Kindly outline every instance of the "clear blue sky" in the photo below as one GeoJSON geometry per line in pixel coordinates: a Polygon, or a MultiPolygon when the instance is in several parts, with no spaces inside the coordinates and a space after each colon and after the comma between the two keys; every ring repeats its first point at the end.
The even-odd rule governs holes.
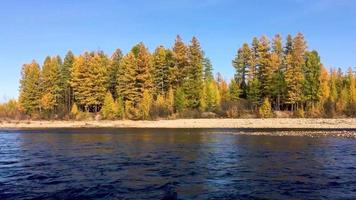
{"type": "Polygon", "coordinates": [[[356,1],[350,0],[245,0],[134,0],[127,1],[111,0],[37,0],[33,1],[23,0],[1,1],[0,13],[0,102],[7,98],[17,97],[19,85],[20,70],[23,63],[27,63],[34,59],[42,63],[45,56],[58,54],[63,56],[70,48],[76,55],[86,50],[103,50],[110,55],[117,48],[121,48],[125,53],[135,44],[142,41],[148,46],[151,52],[159,43],[171,48],[176,35],[180,34],[187,43],[193,35],[198,37],[205,52],[211,59],[216,72],[220,72],[227,78],[232,77],[234,71],[231,65],[231,61],[236,53],[236,49],[244,42],[249,42],[253,36],[267,35],[272,36],[276,33],[280,33],[284,36],[289,33],[303,32],[308,41],[309,48],[318,50],[322,58],[322,62],[328,67],[340,67],[344,69],[350,66],[356,67],[356,1]]]}

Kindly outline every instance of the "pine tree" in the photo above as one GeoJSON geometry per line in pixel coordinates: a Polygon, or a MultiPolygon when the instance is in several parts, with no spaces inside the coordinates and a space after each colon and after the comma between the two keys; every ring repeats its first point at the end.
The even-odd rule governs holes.
{"type": "Polygon", "coordinates": [[[259,77],[261,86],[262,96],[265,97],[271,98],[273,90],[273,79],[274,71],[273,67],[277,68],[276,67],[271,65],[271,56],[269,50],[270,52],[270,44],[269,40],[266,36],[262,36],[259,43],[258,48],[259,77]]]}
{"type": "Polygon", "coordinates": [[[258,64],[259,58],[258,48],[259,46],[259,40],[255,37],[254,37],[252,42],[251,49],[251,60],[249,65],[248,74],[248,80],[250,81],[256,77],[257,79],[258,74],[259,62],[258,64]]]}
{"type": "Polygon", "coordinates": [[[123,56],[122,52],[120,49],[116,49],[112,55],[110,60],[110,64],[108,66],[108,89],[111,93],[112,94],[114,99],[118,98],[118,96],[116,88],[118,80],[117,76],[118,76],[120,68],[120,62],[123,56]]]}
{"type": "Polygon", "coordinates": [[[321,67],[320,58],[317,52],[315,51],[311,51],[313,52],[307,52],[305,56],[305,63],[303,66],[303,72],[304,76],[303,85],[303,93],[304,99],[307,103],[311,103],[313,107],[320,99],[321,94],[320,93],[320,83],[321,67]]]}
{"type": "Polygon", "coordinates": [[[233,65],[236,71],[235,78],[236,84],[237,82],[242,91],[242,95],[241,96],[242,98],[246,98],[247,96],[247,79],[248,71],[250,67],[251,59],[251,51],[248,44],[244,43],[246,44],[243,44],[242,48],[239,49],[235,58],[232,62],[233,65]]]}
{"type": "Polygon", "coordinates": [[[34,114],[40,110],[40,100],[41,96],[40,87],[40,75],[41,73],[40,68],[37,62],[33,60],[32,63],[28,64],[24,64],[22,68],[20,84],[20,91],[19,102],[21,106],[27,114],[32,115],[34,114]]]}
{"type": "Polygon", "coordinates": [[[259,79],[256,77],[250,81],[250,82],[247,93],[247,99],[251,102],[252,106],[252,109],[255,110],[259,104],[260,103],[261,95],[260,87],[261,85],[259,79]]]}
{"type": "Polygon", "coordinates": [[[169,74],[170,64],[167,55],[168,51],[162,46],[158,46],[160,47],[157,47],[153,55],[153,67],[154,69],[153,74],[154,82],[155,94],[157,95],[161,95],[165,94],[168,90],[170,86],[169,74]]]}
{"type": "Polygon", "coordinates": [[[185,80],[184,81],[184,88],[187,100],[188,106],[188,107],[192,109],[196,109],[199,108],[199,105],[201,97],[203,86],[203,57],[200,45],[198,41],[194,36],[189,47],[189,66],[187,67],[185,80]]]}
{"type": "Polygon", "coordinates": [[[278,33],[273,39],[272,48],[271,61],[271,65],[274,71],[275,71],[273,76],[272,85],[273,83],[272,91],[272,95],[275,100],[275,106],[278,111],[279,109],[280,111],[282,102],[284,99],[286,91],[286,85],[284,77],[285,69],[285,65],[283,64],[284,58],[284,54],[283,47],[282,38],[278,33]]]}
{"type": "Polygon", "coordinates": [[[205,57],[203,60],[204,72],[204,80],[207,81],[212,81],[214,79],[213,74],[213,67],[209,58],[205,57]]]}
{"type": "Polygon", "coordinates": [[[151,56],[148,50],[144,45],[145,44],[141,43],[138,46],[138,53],[136,58],[137,60],[137,64],[135,72],[135,94],[134,105],[136,105],[140,104],[141,100],[142,100],[144,91],[147,90],[148,92],[152,92],[153,81],[152,80],[152,63],[151,56]]]}
{"type": "Polygon", "coordinates": [[[293,39],[291,35],[289,33],[286,40],[286,44],[284,50],[285,48],[284,54],[287,55],[292,53],[293,39]]]}
{"type": "Polygon", "coordinates": [[[174,66],[170,68],[170,81],[173,87],[174,90],[178,87],[182,86],[184,78],[186,77],[187,72],[187,68],[189,64],[188,51],[188,47],[183,43],[182,38],[178,35],[176,38],[175,43],[173,47],[173,54],[174,66]]]}
{"type": "Polygon", "coordinates": [[[63,90],[62,93],[63,103],[65,106],[65,111],[68,113],[70,110],[73,104],[73,89],[70,84],[71,79],[72,79],[71,75],[71,71],[72,71],[75,59],[75,58],[72,52],[70,51],[68,51],[64,59],[63,66],[62,64],[61,71],[61,86],[63,90]]]}

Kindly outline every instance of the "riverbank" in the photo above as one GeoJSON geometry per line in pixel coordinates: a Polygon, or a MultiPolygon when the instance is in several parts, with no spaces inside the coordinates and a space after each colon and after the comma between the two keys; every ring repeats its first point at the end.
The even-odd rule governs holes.
{"type": "Polygon", "coordinates": [[[3,129],[52,128],[230,128],[253,129],[341,129],[356,129],[356,118],[334,119],[306,119],[284,118],[271,118],[269,119],[184,119],[168,120],[146,121],[116,120],[118,121],[42,121],[0,121],[0,128],[3,129]]]}

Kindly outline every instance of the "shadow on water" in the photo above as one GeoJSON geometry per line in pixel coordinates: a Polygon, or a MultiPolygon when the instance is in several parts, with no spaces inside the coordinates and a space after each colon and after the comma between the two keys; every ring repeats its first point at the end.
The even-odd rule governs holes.
{"type": "Polygon", "coordinates": [[[0,199],[168,199],[318,199],[322,198],[335,199],[348,199],[356,196],[356,183],[353,175],[356,170],[356,139],[328,137],[317,138],[305,137],[297,137],[251,136],[230,134],[232,130],[226,129],[206,130],[200,129],[52,129],[43,130],[0,132],[0,199]]]}

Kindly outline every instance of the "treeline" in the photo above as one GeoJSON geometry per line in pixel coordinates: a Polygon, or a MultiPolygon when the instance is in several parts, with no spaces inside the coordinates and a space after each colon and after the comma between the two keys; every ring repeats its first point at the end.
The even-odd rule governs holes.
{"type": "Polygon", "coordinates": [[[90,117],[91,113],[100,114],[103,119],[151,119],[161,117],[198,117],[201,112],[218,110],[221,98],[217,83],[214,79],[210,61],[204,54],[197,39],[194,36],[189,44],[185,44],[178,35],[172,49],[159,46],[151,53],[143,43],[136,44],[125,56],[119,48],[109,58],[103,51],[87,52],[75,57],[72,52],[68,52],[63,61],[59,56],[47,57],[41,67],[36,61],[23,66],[22,73],[19,102],[25,113],[33,118],[85,118],[90,117]]]}
{"type": "Polygon", "coordinates": [[[235,79],[241,90],[239,97],[247,100],[255,111],[259,106],[260,115],[267,116],[273,116],[273,111],[287,110],[299,117],[309,116],[310,117],[332,117],[336,115],[345,115],[356,116],[356,87],[355,82],[356,77],[353,73],[351,67],[345,75],[339,68],[338,70],[332,69],[329,73],[323,66],[317,51],[307,49],[307,44],[302,34],[298,33],[295,37],[288,35],[284,44],[281,36],[277,34],[270,43],[269,37],[263,36],[259,39],[255,37],[250,45],[246,43],[239,48],[236,56],[232,63],[236,70],[235,79]]]}
{"type": "MultiPolygon", "coordinates": [[[[189,44],[184,43],[178,35],[172,48],[166,48],[160,45],[151,53],[143,43],[136,44],[125,56],[119,48],[110,57],[101,51],[89,52],[76,56],[69,51],[63,60],[58,56],[45,58],[42,67],[35,61],[23,65],[21,76],[19,103],[15,101],[11,102],[12,107],[18,108],[17,115],[21,114],[34,119],[86,119],[95,117],[105,119],[145,119],[168,118],[212,117],[271,117],[283,112],[288,116],[295,115],[301,117],[332,117],[336,115],[355,115],[356,109],[356,95],[355,76],[350,69],[345,75],[339,70],[331,70],[330,74],[322,65],[317,51],[308,51],[306,43],[302,34],[298,34],[294,37],[288,36],[284,45],[281,36],[277,35],[271,41],[263,35],[260,39],[254,38],[251,44],[243,44],[232,63],[236,70],[234,78],[227,83],[220,74],[214,77],[212,64],[202,50],[197,38],[193,37],[189,44]]],[[[11,117],[9,113],[3,114],[8,106],[5,104],[0,107],[0,117],[11,117]]]]}

